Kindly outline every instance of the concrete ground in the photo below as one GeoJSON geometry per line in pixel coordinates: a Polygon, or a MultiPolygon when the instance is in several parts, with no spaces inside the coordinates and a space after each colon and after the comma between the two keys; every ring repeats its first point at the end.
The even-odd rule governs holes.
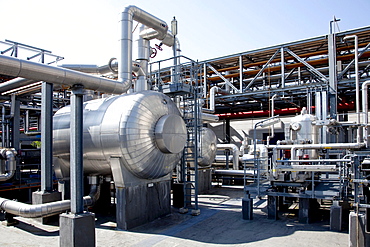
{"type": "MultiPolygon", "coordinates": [[[[289,213],[280,215],[280,219],[276,221],[267,219],[266,210],[266,200],[254,201],[254,219],[250,221],[243,220],[241,213],[241,200],[244,192],[240,189],[224,187],[214,189],[208,193],[200,196],[201,215],[193,217],[189,214],[179,214],[176,209],[169,215],[150,223],[128,231],[115,230],[115,221],[108,217],[99,217],[96,222],[96,245],[105,247],[114,246],[185,246],[247,246],[270,247],[297,246],[301,247],[308,246],[348,246],[348,232],[333,232],[329,231],[328,219],[324,217],[322,221],[312,224],[299,224],[296,215],[289,213]]],[[[59,246],[59,226],[43,225],[29,219],[17,218],[20,223],[14,226],[5,226],[4,222],[0,226],[0,246],[59,246]]]]}

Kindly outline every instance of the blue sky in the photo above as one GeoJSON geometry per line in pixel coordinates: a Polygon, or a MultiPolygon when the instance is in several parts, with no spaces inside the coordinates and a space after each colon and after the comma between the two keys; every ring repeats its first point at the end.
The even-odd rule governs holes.
{"type": "MultiPolygon", "coordinates": [[[[128,5],[135,5],[165,21],[169,24],[175,15],[178,22],[178,35],[181,45],[182,54],[196,60],[204,60],[250,50],[317,36],[329,33],[329,21],[333,19],[334,15],[341,20],[338,24],[341,31],[362,27],[370,25],[370,20],[368,13],[370,6],[370,0],[353,0],[349,1],[339,0],[263,0],[230,0],[226,1],[216,0],[137,0],[133,1],[103,0],[66,0],[62,1],[44,0],[0,0],[1,13],[0,18],[0,41],[7,39],[50,50],[55,54],[66,57],[61,63],[88,64],[95,64],[102,65],[107,63],[111,57],[117,57],[119,29],[118,20],[119,13],[128,5]]],[[[164,51],[158,55],[156,59],[164,59],[172,55],[171,48],[165,47],[164,51]]],[[[160,42],[151,42],[152,46],[160,42]]]]}

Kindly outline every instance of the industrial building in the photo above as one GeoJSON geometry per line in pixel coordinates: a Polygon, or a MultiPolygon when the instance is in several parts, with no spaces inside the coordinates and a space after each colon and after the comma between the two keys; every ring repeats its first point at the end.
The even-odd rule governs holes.
{"type": "Polygon", "coordinates": [[[330,212],[330,229],[335,232],[347,230],[350,246],[369,246],[368,232],[370,151],[369,146],[368,94],[370,61],[370,26],[336,33],[333,27],[337,20],[331,21],[329,34],[198,62],[180,53],[176,19],[171,20],[170,24],[135,6],[127,6],[120,16],[120,55],[105,65],[61,64],[62,57],[44,49],[8,40],[0,42],[0,101],[1,107],[0,208],[8,225],[16,224],[14,217],[33,218],[44,224],[59,220],[59,246],[96,246],[95,219],[98,215],[113,214],[117,229],[128,230],[141,226],[171,213],[172,208],[178,208],[178,214],[196,218],[202,216],[199,195],[216,185],[240,188],[244,198],[235,205],[241,211],[240,218],[246,221],[257,221],[262,217],[254,217],[255,201],[266,199],[267,219],[278,220],[280,212],[297,209],[298,222],[305,224],[314,223],[321,209],[330,212]],[[165,46],[173,48],[173,57],[155,62],[150,61],[165,46]]]}

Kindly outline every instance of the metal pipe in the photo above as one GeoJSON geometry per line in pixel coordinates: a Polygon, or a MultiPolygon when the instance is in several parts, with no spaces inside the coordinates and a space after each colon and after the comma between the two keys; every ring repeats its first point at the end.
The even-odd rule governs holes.
{"type": "Polygon", "coordinates": [[[217,144],[217,149],[227,150],[231,150],[233,153],[233,169],[235,170],[239,170],[239,151],[238,147],[234,144],[217,144]]]}
{"type": "MultiPolygon", "coordinates": [[[[131,86],[131,82],[117,81],[82,73],[80,72],[58,67],[55,67],[43,64],[6,56],[0,54],[0,74],[17,77],[21,77],[37,81],[46,81],[46,82],[72,86],[76,84],[81,84],[87,89],[96,90],[102,92],[113,94],[120,94],[126,92],[131,86]]],[[[4,91],[1,88],[0,86],[0,91],[4,91]]]]}
{"type": "Polygon", "coordinates": [[[4,92],[20,87],[28,85],[33,83],[37,81],[23,78],[16,78],[2,83],[0,85],[0,92],[4,92]]]}
{"type": "Polygon", "coordinates": [[[239,84],[240,82],[239,92],[242,93],[243,91],[243,63],[242,56],[243,55],[239,56],[239,84]]]}
{"type": "MultiPolygon", "coordinates": [[[[355,43],[355,48],[354,46],[355,52],[355,74],[356,92],[356,110],[357,120],[357,124],[360,124],[361,122],[360,111],[360,94],[359,75],[358,56],[358,39],[357,35],[349,35],[351,36],[346,36],[342,39],[344,40],[353,38],[355,43]]],[[[357,133],[357,142],[361,142],[361,137],[360,128],[359,126],[357,133]]]]}
{"type": "Polygon", "coordinates": [[[364,140],[367,146],[369,145],[369,137],[368,118],[368,87],[370,84],[370,80],[366,80],[362,85],[362,107],[364,116],[365,132],[364,140]]]}
{"type": "Polygon", "coordinates": [[[1,138],[2,142],[1,144],[4,148],[5,146],[5,131],[6,133],[5,126],[5,107],[3,104],[2,109],[2,116],[1,121],[2,121],[1,125],[2,127],[1,131],[2,130],[1,136],[2,140],[1,138]]]}
{"type": "Polygon", "coordinates": [[[365,146],[364,143],[324,143],[322,144],[312,144],[292,145],[276,145],[275,149],[291,149],[291,159],[293,160],[297,160],[295,152],[298,149],[356,149],[361,148],[365,146]]]}
{"type": "MultiPolygon", "coordinates": [[[[27,218],[32,218],[45,217],[61,213],[66,211],[71,208],[71,200],[66,200],[53,202],[42,204],[38,204],[32,205],[3,198],[0,198],[0,209],[5,211],[8,213],[19,216],[27,218]]],[[[100,190],[98,186],[94,185],[89,195],[84,197],[83,198],[83,204],[86,206],[93,205],[98,198],[100,193],[100,190]]]]}
{"type": "MultiPolygon", "coordinates": [[[[124,9],[120,16],[121,29],[120,46],[120,57],[119,61],[118,70],[119,81],[123,82],[124,84],[131,85],[132,81],[132,36],[133,36],[132,32],[133,22],[134,20],[150,28],[154,29],[157,33],[155,37],[160,40],[164,40],[170,36],[167,31],[168,31],[168,25],[163,21],[139,8],[135,6],[130,5],[124,9]]],[[[168,45],[166,41],[166,45],[168,45]]]]}
{"type": "Polygon", "coordinates": [[[285,88],[285,66],[284,51],[284,47],[281,47],[280,51],[281,55],[281,87],[284,88],[285,88]]]}
{"type": "MultiPolygon", "coordinates": [[[[140,63],[141,68],[137,74],[137,78],[135,86],[135,92],[139,92],[144,90],[148,90],[149,88],[147,81],[148,65],[150,53],[150,49],[149,40],[145,39],[140,36],[139,37],[137,41],[138,51],[138,56],[137,60],[141,62],[140,63]]],[[[140,30],[145,30],[145,26],[141,24],[140,30]]]]}
{"type": "MultiPolygon", "coordinates": [[[[270,98],[272,99],[270,99],[272,103],[271,104],[271,117],[274,117],[274,100],[277,96],[277,94],[275,94],[270,98]]],[[[274,125],[271,125],[271,135],[267,136],[267,147],[269,147],[269,143],[271,138],[274,138],[274,125]]]]}
{"type": "Polygon", "coordinates": [[[210,100],[209,109],[202,108],[204,109],[201,110],[206,111],[212,113],[216,112],[215,111],[215,96],[217,92],[219,92],[225,94],[229,94],[229,93],[216,86],[213,86],[210,90],[210,100]]]}
{"type": "MultiPolygon", "coordinates": [[[[116,58],[111,58],[108,63],[108,64],[100,66],[96,65],[80,64],[63,64],[58,67],[60,67],[78,71],[85,73],[92,74],[103,75],[111,73],[116,74],[118,73],[118,62],[116,58]]],[[[141,67],[139,63],[135,61],[132,61],[132,68],[133,72],[139,72],[141,67]]]]}
{"type": "Polygon", "coordinates": [[[0,174],[0,180],[1,182],[6,181],[10,179],[14,176],[16,168],[15,152],[17,152],[13,149],[2,149],[0,152],[4,159],[5,158],[6,158],[5,165],[5,170],[8,173],[0,174]]]}

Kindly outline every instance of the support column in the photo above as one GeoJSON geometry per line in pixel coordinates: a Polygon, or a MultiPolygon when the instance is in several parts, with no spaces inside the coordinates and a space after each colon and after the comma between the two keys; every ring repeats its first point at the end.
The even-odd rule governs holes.
{"type": "Polygon", "coordinates": [[[71,212],[67,214],[60,214],[60,246],[95,246],[95,217],[93,213],[84,212],[83,197],[83,93],[83,86],[79,85],[72,86],[71,105],[71,119],[70,124],[71,134],[70,157],[70,167],[71,189],[71,212]]]}
{"type": "Polygon", "coordinates": [[[268,219],[277,220],[278,218],[278,197],[276,196],[270,196],[269,194],[268,198],[268,202],[267,206],[268,212],[268,219]]]}
{"type": "MultiPolygon", "coordinates": [[[[52,157],[52,128],[53,106],[53,84],[45,82],[42,82],[41,101],[41,167],[41,190],[33,193],[32,196],[32,204],[39,204],[62,200],[61,199],[61,193],[57,191],[53,191],[53,180],[52,157]]],[[[38,219],[41,223],[45,224],[52,220],[55,217],[43,217],[38,219]]]]}
{"type": "Polygon", "coordinates": [[[242,216],[244,220],[253,220],[253,200],[250,196],[249,192],[247,190],[245,194],[245,195],[242,200],[242,216]]]}

